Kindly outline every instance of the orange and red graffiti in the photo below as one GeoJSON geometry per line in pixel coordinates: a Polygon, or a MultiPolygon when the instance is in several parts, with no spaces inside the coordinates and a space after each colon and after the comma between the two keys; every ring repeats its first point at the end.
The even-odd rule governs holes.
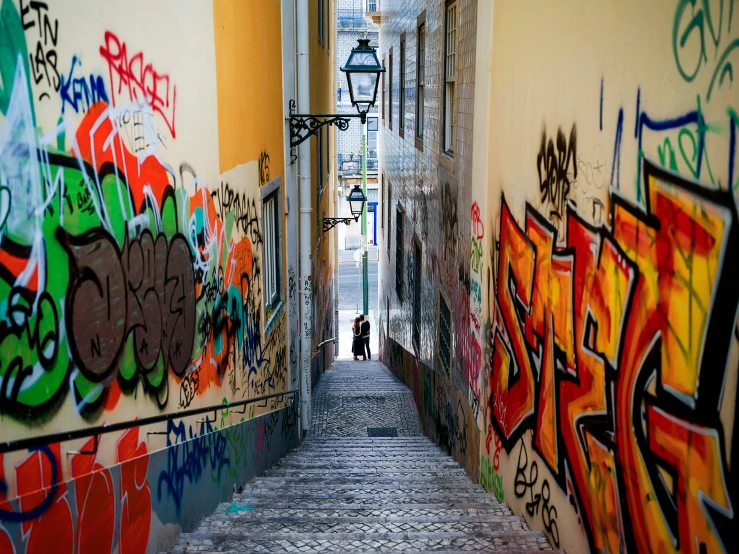
{"type": "MultiPolygon", "coordinates": [[[[152,513],[151,498],[147,476],[149,456],[145,443],[139,443],[139,429],[135,428],[125,432],[117,441],[117,450],[120,473],[120,490],[116,490],[111,470],[96,460],[95,438],[90,438],[70,460],[71,481],[62,481],[62,458],[59,444],[44,446],[31,453],[15,466],[15,481],[17,485],[18,509],[14,511],[5,491],[0,490],[0,507],[6,520],[21,522],[23,550],[24,554],[40,554],[50,552],[64,552],[87,553],[112,552],[115,545],[117,552],[129,554],[144,553],[148,542],[152,513]],[[74,492],[73,502],[69,497],[72,488],[74,492]],[[116,513],[117,498],[121,506],[116,513]]],[[[0,554],[16,552],[11,537],[0,524],[0,554]]],[[[0,483],[4,483],[4,458],[0,454],[0,483]]]]}
{"type": "Polygon", "coordinates": [[[509,454],[526,429],[533,429],[533,444],[565,492],[571,482],[592,550],[600,552],[719,552],[728,550],[726,523],[734,518],[726,450],[720,414],[729,353],[739,300],[739,289],[734,280],[739,269],[739,232],[732,193],[705,189],[645,162],[647,191],[645,211],[613,193],[611,228],[590,226],[569,206],[565,219],[567,236],[558,239],[556,228],[527,204],[524,230],[519,227],[503,200],[493,326],[489,339],[493,348],[488,405],[490,421],[509,454]]]}

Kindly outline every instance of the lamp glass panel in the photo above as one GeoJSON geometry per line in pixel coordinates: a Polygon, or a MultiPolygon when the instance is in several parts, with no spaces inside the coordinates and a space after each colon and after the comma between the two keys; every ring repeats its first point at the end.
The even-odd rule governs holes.
{"type": "Polygon", "coordinates": [[[369,103],[373,102],[376,89],[376,85],[378,77],[378,73],[361,73],[353,72],[351,80],[351,85],[353,88],[353,96],[354,102],[365,102],[369,103]]]}
{"type": "Polygon", "coordinates": [[[352,52],[349,59],[346,64],[347,67],[357,66],[362,67],[370,68],[374,68],[378,66],[377,59],[374,50],[370,52],[352,52]]]}

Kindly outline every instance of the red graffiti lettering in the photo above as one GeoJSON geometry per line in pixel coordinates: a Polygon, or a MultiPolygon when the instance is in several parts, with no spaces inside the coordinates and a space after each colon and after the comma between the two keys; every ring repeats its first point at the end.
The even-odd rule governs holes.
{"type": "Polygon", "coordinates": [[[139,432],[138,428],[127,430],[117,442],[118,459],[121,464],[121,489],[120,554],[145,554],[151,523],[151,493],[147,479],[148,459],[146,443],[139,443],[139,432]]]}
{"type": "Polygon", "coordinates": [[[175,127],[176,87],[171,81],[169,76],[158,72],[151,63],[145,63],[143,51],[138,53],[129,58],[126,43],[118,38],[114,33],[107,31],[105,35],[105,44],[98,49],[103,58],[107,61],[109,68],[111,99],[112,105],[116,106],[116,96],[121,94],[126,90],[128,94],[128,101],[133,101],[138,99],[145,100],[154,111],[162,116],[173,138],[176,138],[175,127]]]}

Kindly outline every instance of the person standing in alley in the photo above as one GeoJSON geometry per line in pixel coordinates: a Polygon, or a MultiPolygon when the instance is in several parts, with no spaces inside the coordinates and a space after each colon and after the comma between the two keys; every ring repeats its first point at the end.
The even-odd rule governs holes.
{"type": "Polygon", "coordinates": [[[364,354],[364,343],[361,337],[360,322],[360,318],[356,317],[353,324],[352,329],[353,340],[352,341],[352,348],[353,360],[358,360],[358,354],[364,354]]]}
{"type": "Polygon", "coordinates": [[[363,356],[366,352],[366,357],[363,357],[363,361],[367,359],[371,360],[370,341],[370,325],[369,321],[365,320],[364,314],[360,315],[361,327],[361,340],[363,343],[363,356]]]}

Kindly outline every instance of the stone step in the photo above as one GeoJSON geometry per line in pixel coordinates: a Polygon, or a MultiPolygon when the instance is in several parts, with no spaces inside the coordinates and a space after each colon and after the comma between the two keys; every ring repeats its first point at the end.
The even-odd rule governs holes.
{"type": "MultiPolygon", "coordinates": [[[[449,477],[458,476],[465,477],[464,469],[445,469],[441,470],[419,469],[415,469],[393,470],[389,468],[379,468],[375,470],[364,468],[361,469],[343,470],[343,474],[352,476],[369,478],[380,475],[387,477],[391,477],[396,476],[400,477],[413,474],[449,477]]],[[[265,476],[282,476],[307,477],[326,474],[326,470],[318,468],[306,468],[298,469],[290,468],[282,469],[265,470],[265,476]]]]}
{"type": "Polygon", "coordinates": [[[260,534],[268,536],[275,534],[286,535],[319,535],[358,534],[371,535],[408,533],[421,533],[425,534],[436,533],[455,534],[460,533],[477,536],[491,536],[504,531],[527,531],[524,523],[518,518],[510,518],[506,521],[466,521],[458,520],[449,522],[427,521],[402,521],[392,520],[385,522],[318,520],[263,521],[246,518],[236,518],[216,519],[212,518],[204,521],[193,533],[206,533],[210,531],[220,534],[241,534],[252,536],[260,534]]]}
{"type": "Polygon", "coordinates": [[[343,452],[335,451],[313,452],[300,452],[285,457],[280,460],[295,461],[301,460],[310,461],[326,460],[355,461],[359,463],[363,463],[370,459],[396,459],[404,461],[433,459],[446,460],[450,459],[447,454],[440,450],[436,451],[431,450],[403,451],[401,450],[378,449],[370,451],[351,451],[343,452]]]}
{"type": "Polygon", "coordinates": [[[435,485],[439,487],[452,486],[458,486],[464,484],[468,485],[472,482],[465,476],[460,475],[435,477],[419,474],[394,477],[386,477],[380,474],[373,474],[373,477],[344,475],[340,477],[316,474],[309,477],[279,476],[254,478],[249,484],[256,484],[264,482],[271,483],[275,486],[305,485],[307,486],[344,485],[348,486],[353,485],[377,485],[390,487],[395,486],[428,486],[435,485]]]}
{"type": "Polygon", "coordinates": [[[280,535],[253,537],[247,535],[194,533],[181,535],[181,539],[171,552],[187,552],[196,551],[200,553],[219,552],[278,552],[293,551],[302,553],[325,552],[458,552],[481,551],[508,552],[537,552],[550,547],[542,533],[528,531],[518,534],[508,531],[495,536],[483,537],[456,536],[456,534],[442,534],[427,536],[420,534],[408,534],[350,535],[338,537],[329,535],[280,535]]]}
{"type": "Polygon", "coordinates": [[[405,449],[416,450],[440,450],[438,446],[434,444],[422,443],[388,443],[370,442],[362,444],[358,444],[344,440],[343,442],[319,444],[304,444],[294,452],[308,452],[328,450],[375,450],[379,448],[386,448],[390,450],[401,450],[405,449]]]}
{"type": "MultiPolygon", "coordinates": [[[[393,468],[403,469],[409,465],[402,460],[398,460],[390,458],[384,458],[369,460],[362,463],[354,463],[350,461],[345,461],[335,462],[316,460],[306,460],[298,458],[294,460],[286,460],[280,463],[280,467],[285,469],[312,468],[323,468],[328,471],[335,470],[340,471],[346,469],[362,469],[393,468]]],[[[459,464],[450,458],[445,458],[447,459],[442,461],[428,460],[419,460],[413,464],[413,469],[442,469],[459,467],[459,464]]]]}
{"type": "Polygon", "coordinates": [[[413,483],[400,485],[396,484],[383,484],[377,485],[360,483],[346,484],[337,484],[330,481],[310,484],[300,483],[272,483],[268,481],[259,481],[245,486],[241,494],[252,491],[269,491],[274,494],[280,494],[284,491],[323,491],[340,494],[344,492],[353,491],[364,494],[374,491],[383,491],[412,493],[417,492],[422,495],[428,491],[436,491],[440,490],[462,494],[466,492],[475,493],[487,493],[482,486],[463,482],[445,485],[441,488],[438,483],[413,483]]]}
{"type": "MultiPolygon", "coordinates": [[[[312,438],[304,442],[299,448],[315,448],[336,445],[340,445],[348,447],[353,447],[371,446],[377,444],[384,444],[390,446],[399,446],[408,445],[437,447],[437,445],[425,436],[407,436],[385,437],[372,437],[364,435],[355,437],[335,436],[321,436],[312,438]]],[[[378,425],[369,425],[364,429],[378,427],[378,425]]]]}
{"type": "Polygon", "coordinates": [[[339,503],[353,503],[363,500],[378,502],[386,501],[396,503],[400,502],[421,503],[445,501],[463,503],[497,504],[498,502],[483,490],[470,491],[448,490],[437,490],[433,492],[401,491],[380,490],[366,491],[328,491],[315,489],[307,490],[281,490],[277,493],[272,489],[267,488],[246,491],[234,495],[234,500],[241,500],[248,503],[255,499],[278,498],[286,502],[330,500],[332,499],[339,503]]]}
{"type": "Polygon", "coordinates": [[[409,424],[407,410],[415,410],[411,392],[378,363],[361,366],[338,363],[323,376],[314,392],[314,425],[303,444],[260,476],[250,480],[230,502],[221,503],[214,513],[202,519],[194,532],[183,534],[171,552],[364,552],[536,552],[550,548],[544,533],[530,531],[524,520],[470,479],[455,461],[425,436],[365,437],[367,427],[392,421],[400,433],[420,433],[420,423],[409,424]]]}
{"type": "Polygon", "coordinates": [[[426,445],[383,445],[379,444],[365,445],[352,445],[344,444],[342,445],[335,445],[304,447],[294,452],[295,455],[306,453],[329,453],[333,452],[340,453],[349,453],[353,452],[364,453],[383,452],[381,451],[394,452],[422,453],[427,452],[444,452],[436,446],[426,445]]]}
{"type": "Polygon", "coordinates": [[[403,519],[415,521],[426,521],[473,520],[477,518],[492,520],[499,518],[513,517],[520,521],[520,517],[514,516],[509,508],[503,504],[480,507],[426,508],[380,508],[359,506],[340,508],[333,507],[317,509],[289,508],[263,508],[259,510],[250,510],[240,502],[236,501],[229,503],[221,503],[215,513],[206,517],[213,518],[237,518],[279,520],[292,519],[300,520],[305,519],[319,519],[326,520],[333,519],[353,521],[357,520],[378,521],[398,520],[403,519]]]}
{"type": "MultiPolygon", "coordinates": [[[[234,501],[242,504],[244,510],[263,508],[299,508],[304,509],[349,508],[361,506],[376,509],[383,508],[387,509],[406,508],[443,509],[458,507],[479,508],[498,504],[490,498],[486,501],[480,497],[458,499],[453,497],[449,498],[422,498],[414,499],[406,497],[355,498],[351,499],[321,498],[297,498],[293,497],[281,498],[276,498],[272,496],[260,496],[256,497],[238,498],[234,501]]],[[[233,510],[240,509],[240,506],[234,506],[233,510]]]]}

